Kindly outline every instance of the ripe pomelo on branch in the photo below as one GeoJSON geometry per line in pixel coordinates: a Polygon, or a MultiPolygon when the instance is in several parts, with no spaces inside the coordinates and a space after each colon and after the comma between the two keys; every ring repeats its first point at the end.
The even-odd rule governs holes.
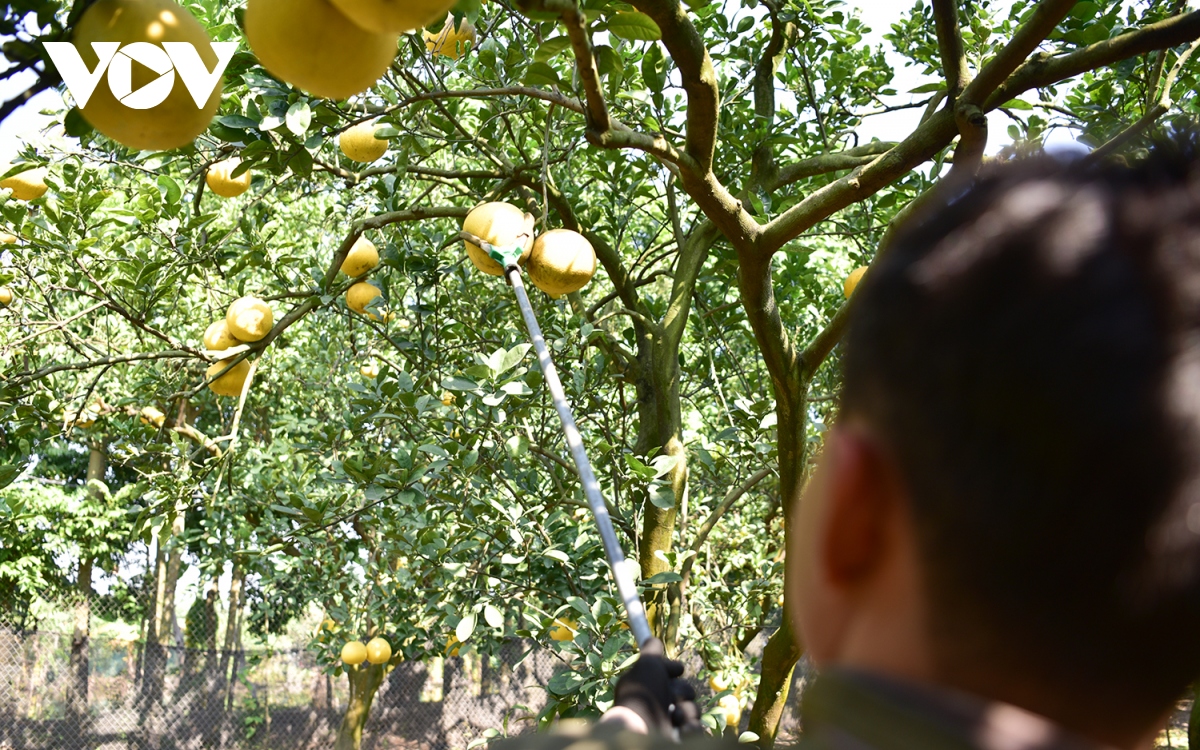
{"type": "Polygon", "coordinates": [[[208,351],[223,351],[241,343],[230,331],[225,319],[221,319],[210,324],[203,335],[203,343],[208,351]]]}
{"type": "Polygon", "coordinates": [[[36,200],[47,192],[48,187],[44,180],[46,173],[46,168],[35,168],[0,180],[0,189],[10,189],[13,197],[19,200],[28,201],[36,200]]]}
{"type": "Polygon", "coordinates": [[[542,233],[535,242],[526,267],[531,282],[541,290],[553,296],[561,296],[582,289],[594,276],[597,265],[596,255],[589,241],[579,233],[564,229],[555,229],[542,233]]]}
{"type": "Polygon", "coordinates": [[[330,0],[349,19],[364,30],[376,33],[389,33],[398,34],[426,26],[445,14],[455,5],[455,0],[330,0]]]}
{"type": "Polygon", "coordinates": [[[339,146],[344,155],[353,161],[363,163],[371,163],[382,157],[388,148],[389,142],[385,139],[376,138],[375,133],[382,127],[374,122],[363,122],[348,128],[339,135],[339,146]]]}
{"type": "Polygon", "coordinates": [[[376,637],[367,643],[366,648],[366,657],[369,662],[374,665],[386,664],[391,658],[392,654],[392,650],[388,641],[381,637],[376,637]]]}
{"type": "MultiPolygon", "coordinates": [[[[366,282],[360,282],[351,286],[346,293],[346,302],[348,307],[355,312],[361,314],[365,313],[367,305],[375,298],[381,296],[382,292],[377,286],[366,282]]],[[[372,317],[379,317],[372,314],[372,317]]]]}
{"type": "MultiPolygon", "coordinates": [[[[243,359],[225,373],[208,384],[209,389],[220,396],[233,397],[240,396],[250,369],[249,360],[243,359]]],[[[229,362],[225,360],[211,364],[207,369],[205,374],[206,380],[210,380],[228,366],[229,362]]]]}
{"type": "Polygon", "coordinates": [[[467,18],[463,18],[456,29],[453,22],[453,14],[448,14],[443,27],[441,31],[435,34],[427,30],[423,32],[427,50],[431,55],[448,57],[452,60],[456,60],[472,48],[477,40],[476,30],[467,18]]]}
{"type": "Polygon", "coordinates": [[[244,16],[246,38],[252,50],[264,67],[275,76],[313,95],[331,99],[344,99],[367,90],[384,74],[397,54],[398,33],[373,33],[364,30],[349,20],[327,0],[248,0],[244,16]]]}
{"type": "Polygon", "coordinates": [[[572,620],[560,618],[555,620],[555,625],[550,634],[551,639],[557,642],[564,642],[573,640],[578,629],[578,623],[572,620]]]}
{"type": "Polygon", "coordinates": [[[359,277],[375,268],[379,262],[379,254],[375,245],[364,237],[360,236],[351,248],[341,266],[341,271],[349,277],[359,277]]]}
{"type": "Polygon", "coordinates": [[[369,363],[360,366],[360,374],[365,377],[371,379],[377,378],[379,374],[379,366],[369,363]]]}
{"type": "Polygon", "coordinates": [[[211,165],[208,169],[206,177],[206,183],[210,190],[221,197],[230,198],[236,197],[244,193],[251,185],[251,173],[248,169],[238,176],[233,178],[232,173],[240,166],[241,160],[237,158],[233,158],[211,165]]]}
{"type": "MultiPolygon", "coordinates": [[[[525,265],[533,244],[534,217],[507,203],[499,202],[489,202],[472,209],[464,221],[461,229],[495,246],[506,247],[520,242],[524,250],[519,261],[519,265],[525,265]]],[[[483,272],[495,276],[502,276],[505,270],[481,248],[470,242],[464,242],[468,256],[474,265],[483,272]]]]}
{"type": "Polygon", "coordinates": [[[7,232],[0,231],[0,244],[12,244],[16,243],[18,238],[14,235],[7,232]]]}
{"type": "Polygon", "coordinates": [[[344,645],[341,652],[341,658],[344,663],[353,666],[357,666],[367,660],[368,656],[368,652],[366,646],[359,641],[351,641],[344,645]]]}
{"type": "Polygon", "coordinates": [[[9,287],[0,287],[0,306],[6,307],[10,305],[14,298],[14,293],[9,287]]]}
{"type": "MultiPolygon", "coordinates": [[[[202,108],[198,106],[177,72],[171,91],[163,102],[148,109],[131,108],[118,99],[110,87],[108,76],[102,78],[81,113],[85,120],[104,135],[128,147],[143,150],[166,150],[186,146],[207,129],[220,104],[223,84],[219,81],[202,108]]],[[[84,12],[74,30],[73,42],[88,70],[94,70],[99,62],[91,44],[99,42],[146,43],[161,46],[165,42],[191,43],[208,71],[213,70],[219,61],[205,29],[190,12],[172,0],[98,0],[84,12]]],[[[124,92],[125,99],[131,97],[143,87],[159,79],[166,71],[157,72],[143,65],[130,63],[132,67],[132,93],[124,92]]]]}
{"type": "Polygon", "coordinates": [[[261,340],[271,331],[274,322],[272,309],[262,300],[252,296],[248,296],[236,300],[228,309],[225,323],[229,331],[239,342],[255,342],[261,340]]]}
{"type": "Polygon", "coordinates": [[[850,298],[866,273],[868,268],[864,266],[852,271],[844,281],[843,286],[844,297],[848,299],[850,298]]]}

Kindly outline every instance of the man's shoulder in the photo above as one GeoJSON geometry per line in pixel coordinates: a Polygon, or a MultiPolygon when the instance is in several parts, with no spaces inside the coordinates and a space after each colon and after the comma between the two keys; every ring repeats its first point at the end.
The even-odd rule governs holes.
{"type": "Polygon", "coordinates": [[[598,726],[585,729],[569,729],[562,731],[532,734],[493,741],[489,746],[489,750],[737,750],[737,743],[731,740],[709,737],[691,737],[679,742],[660,736],[640,734],[626,731],[608,731],[598,726]]]}

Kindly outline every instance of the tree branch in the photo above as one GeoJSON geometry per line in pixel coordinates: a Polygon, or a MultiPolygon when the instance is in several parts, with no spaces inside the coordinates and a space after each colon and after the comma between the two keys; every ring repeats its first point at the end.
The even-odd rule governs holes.
{"type": "Polygon", "coordinates": [[[661,30],[663,43],[667,48],[680,73],[682,85],[687,95],[686,119],[687,123],[685,153],[696,163],[698,175],[711,171],[715,151],[720,103],[719,82],[701,35],[688,17],[686,10],[678,0],[633,0],[633,5],[640,11],[651,17],[661,30]]]}
{"type": "Polygon", "coordinates": [[[966,88],[969,82],[969,73],[958,16],[958,0],[932,0],[932,6],[943,69],[943,73],[947,83],[949,100],[953,103],[960,92],[966,88]]]}
{"type": "Polygon", "coordinates": [[[989,111],[998,107],[1027,90],[1048,86],[1097,68],[1152,51],[1190,43],[1200,37],[1200,11],[1194,11],[1151,24],[1104,41],[1059,56],[1039,55],[1027,61],[1015,70],[1011,76],[988,97],[982,109],[989,111]]]}
{"type": "Polygon", "coordinates": [[[1077,0],[1042,0],[1033,10],[1028,20],[1017,29],[1008,44],[983,66],[976,77],[961,93],[960,99],[962,103],[979,105],[989,98],[1050,34],[1075,4],[1077,0]]]}

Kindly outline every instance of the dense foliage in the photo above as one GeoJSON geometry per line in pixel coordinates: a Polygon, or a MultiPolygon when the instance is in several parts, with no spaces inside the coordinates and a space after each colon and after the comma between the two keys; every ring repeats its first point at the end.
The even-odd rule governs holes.
{"type": "MultiPolygon", "coordinates": [[[[755,699],[750,729],[771,739],[798,651],[782,608],[785,523],[837,401],[836,343],[847,315],[841,280],[884,246],[894,219],[936,183],[974,173],[989,142],[984,112],[1002,110],[1012,122],[1006,137],[992,133],[989,153],[1034,153],[1052,127],[1068,126],[1087,144],[1133,149],[1157,117],[1195,108],[1196,66],[1188,60],[1200,21],[1175,2],[918,2],[886,39],[924,78],[915,91],[895,91],[893,59],[863,42],[865,24],[840,2],[601,0],[533,0],[459,5],[480,33],[476,48],[458,60],[429,56],[418,34],[403,37],[393,68],[368,94],[343,103],[314,99],[268,75],[243,46],[228,69],[220,114],[192,147],[164,153],[132,152],[92,131],[74,109],[57,113],[68,136],[22,151],[23,161],[49,166],[47,196],[30,203],[0,197],[6,244],[0,278],[17,296],[0,321],[0,610],[28,612],[78,585],[82,562],[112,571],[131,539],[158,540],[158,590],[173,590],[182,564],[199,566],[206,586],[232,564],[251,632],[278,631],[312,605],[329,617],[311,643],[335,674],[344,641],[385,634],[399,661],[444,653],[454,640],[486,654],[514,635],[537,639],[572,659],[551,685],[547,716],[596,713],[611,701],[611,681],[632,651],[578,483],[510,289],[469,264],[456,237],[463,215],[479,201],[505,199],[538,216],[539,228],[578,228],[595,246],[603,269],[580,295],[533,297],[624,543],[639,565],[655,626],[673,652],[701,654],[709,671],[730,675],[745,704],[755,699]],[[244,400],[217,397],[204,386],[204,329],[245,293],[270,301],[277,328],[251,350],[253,381],[244,400]],[[385,292],[374,319],[346,309],[340,259],[361,232],[381,249],[382,263],[371,277],[385,292]],[[371,166],[349,162],[337,148],[337,133],[364,119],[382,123],[390,151],[371,166]],[[250,192],[228,201],[204,189],[206,167],[235,154],[254,174],[250,192]],[[914,130],[885,143],[856,136],[867,119],[898,108],[925,113],[914,130]],[[762,632],[777,633],[757,663],[746,648],[762,632]],[[101,486],[86,486],[88,458],[106,461],[101,486]],[[576,624],[574,640],[551,641],[556,618],[576,624]]],[[[16,0],[0,20],[8,63],[38,72],[36,87],[58,85],[34,42],[61,38],[79,12],[52,0],[16,0]]],[[[216,40],[241,40],[239,2],[185,2],[216,40]]]]}

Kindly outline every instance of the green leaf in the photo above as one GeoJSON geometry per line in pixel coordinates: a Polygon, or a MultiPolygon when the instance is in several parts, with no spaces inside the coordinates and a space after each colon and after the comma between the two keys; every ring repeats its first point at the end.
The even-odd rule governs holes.
{"type": "Polygon", "coordinates": [[[530,343],[521,343],[508,350],[500,361],[499,366],[495,371],[496,376],[511,369],[521,362],[532,347],[530,343]]]}
{"type": "Polygon", "coordinates": [[[455,391],[474,391],[479,387],[475,382],[464,378],[454,377],[444,378],[441,384],[443,389],[455,391]]]}
{"type": "Polygon", "coordinates": [[[493,605],[487,604],[484,608],[483,613],[485,622],[492,628],[498,629],[503,627],[504,621],[502,613],[493,605]]]}
{"type": "Polygon", "coordinates": [[[64,131],[69,136],[78,138],[92,132],[93,128],[82,115],[78,107],[74,107],[69,111],[64,119],[64,131]]]}
{"type": "Polygon", "coordinates": [[[560,35],[546,40],[540,44],[534,55],[534,60],[540,62],[546,63],[551,59],[566,49],[570,46],[570,41],[569,37],[560,35]]]}
{"type": "Polygon", "coordinates": [[[930,82],[912,89],[908,92],[914,94],[929,93],[933,93],[944,89],[944,84],[939,82],[930,82]]]}
{"type": "Polygon", "coordinates": [[[760,738],[755,732],[747,731],[738,736],[738,744],[745,744],[757,742],[760,738]]]}
{"type": "Polygon", "coordinates": [[[244,130],[258,127],[259,123],[247,117],[240,115],[228,115],[215,118],[217,122],[230,128],[244,130]]]}
{"type": "Polygon", "coordinates": [[[573,671],[564,671],[553,676],[547,683],[547,690],[553,694],[561,696],[565,696],[570,695],[576,692],[581,688],[585,681],[584,677],[573,671]]]}
{"type": "Polygon", "coordinates": [[[631,40],[658,41],[662,36],[661,31],[655,22],[647,15],[636,11],[630,12],[619,12],[613,15],[608,21],[608,29],[613,35],[623,39],[631,40]]]}
{"type": "Polygon", "coordinates": [[[307,101],[299,101],[293,104],[289,108],[285,117],[285,122],[289,130],[298,137],[302,137],[307,131],[311,123],[312,117],[312,113],[307,101]]]}
{"type": "Polygon", "coordinates": [[[649,495],[649,499],[654,506],[664,510],[668,510],[675,507],[676,498],[673,488],[668,484],[664,482],[655,482],[652,486],[649,495]]]}
{"type": "Polygon", "coordinates": [[[1034,109],[1033,105],[1030,103],[1021,99],[1013,99],[1000,106],[1002,109],[1023,110],[1030,110],[1034,109]]]}
{"type": "Polygon", "coordinates": [[[476,626],[477,616],[475,613],[470,613],[459,622],[455,629],[455,635],[460,642],[465,643],[473,633],[476,626]]]}
{"type": "Polygon", "coordinates": [[[523,81],[526,85],[535,86],[554,86],[561,85],[560,79],[556,71],[549,65],[546,62],[536,61],[530,65],[525,74],[523,81]]]}
{"type": "Polygon", "coordinates": [[[22,465],[10,464],[0,465],[0,490],[13,482],[20,475],[24,468],[22,465]]]}
{"type": "Polygon", "coordinates": [[[669,571],[665,571],[654,575],[644,581],[649,585],[662,585],[672,583],[676,583],[682,581],[681,576],[677,573],[669,571]]]}
{"type": "Polygon", "coordinates": [[[170,205],[177,205],[182,195],[182,191],[179,185],[174,179],[167,175],[159,175],[157,179],[157,185],[166,202],[170,205]]]}

